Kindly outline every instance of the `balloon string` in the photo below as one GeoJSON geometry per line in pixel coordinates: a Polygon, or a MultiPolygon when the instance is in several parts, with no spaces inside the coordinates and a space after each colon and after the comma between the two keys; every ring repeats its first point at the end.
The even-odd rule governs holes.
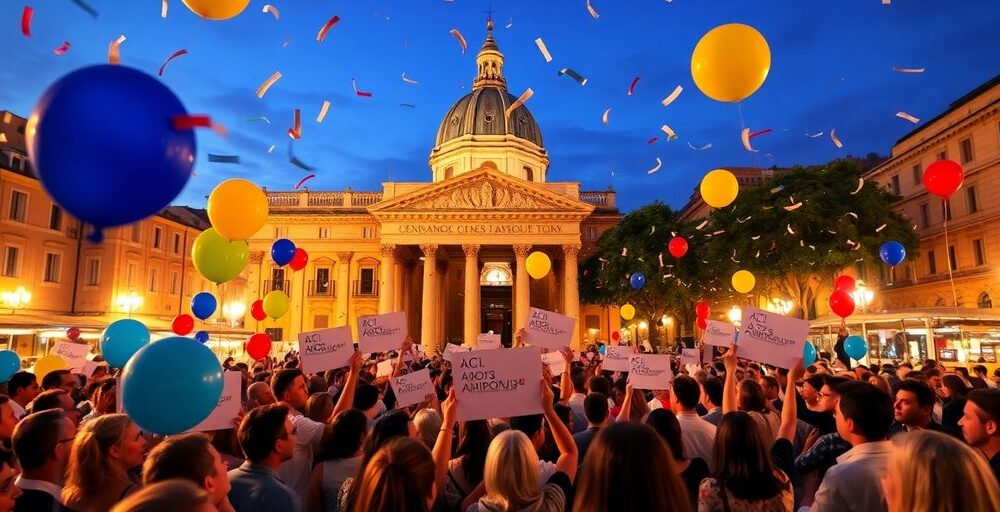
{"type": "MultiPolygon", "coordinates": [[[[948,215],[950,212],[950,208],[949,199],[944,199],[944,220],[943,224],[946,247],[946,251],[948,263],[948,272],[951,290],[953,295],[953,301],[954,307],[958,308],[957,295],[953,278],[952,259],[952,252],[949,240],[948,229],[948,215]]],[[[956,258],[956,266],[957,264],[957,256],[956,258]]]]}

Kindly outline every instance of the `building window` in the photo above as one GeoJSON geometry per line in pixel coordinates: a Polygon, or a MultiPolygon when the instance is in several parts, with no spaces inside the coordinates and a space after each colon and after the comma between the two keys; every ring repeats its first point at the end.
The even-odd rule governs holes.
{"type": "Polygon", "coordinates": [[[13,221],[22,222],[26,222],[28,195],[24,192],[16,190],[12,190],[11,195],[11,200],[8,218],[13,221]]]}
{"type": "Polygon", "coordinates": [[[935,275],[937,272],[936,265],[935,254],[933,250],[927,252],[928,260],[928,275],[935,275]]]}
{"type": "Polygon", "coordinates": [[[957,270],[957,258],[956,253],[955,246],[948,246],[948,256],[949,260],[950,270],[953,271],[957,270]]]}
{"type": "Polygon", "coordinates": [[[330,286],[330,268],[322,267],[316,269],[315,278],[314,293],[318,295],[325,295],[329,294],[330,286]]]}
{"type": "Polygon", "coordinates": [[[11,168],[15,170],[22,171],[24,170],[25,159],[20,156],[15,154],[11,154],[10,159],[11,164],[11,168]]]}
{"type": "Polygon", "coordinates": [[[891,192],[895,195],[900,195],[900,182],[898,174],[894,175],[890,178],[890,188],[891,192]]]}
{"type": "Polygon", "coordinates": [[[178,289],[179,273],[176,271],[171,271],[170,278],[170,294],[174,295],[178,293],[178,289]]]}
{"type": "Polygon", "coordinates": [[[137,222],[132,224],[132,228],[131,237],[132,242],[139,243],[141,240],[141,223],[137,222]]]}
{"type": "Polygon", "coordinates": [[[85,273],[85,286],[98,286],[100,279],[100,258],[91,258],[87,260],[85,273]]]}
{"type": "Polygon", "coordinates": [[[153,227],[153,249],[162,249],[162,234],[163,230],[159,227],[153,227]]]}
{"type": "Polygon", "coordinates": [[[18,277],[20,268],[19,265],[20,247],[7,245],[5,249],[4,254],[4,268],[3,277],[18,277]]]}
{"type": "Polygon", "coordinates": [[[598,331],[600,330],[600,315],[585,315],[585,328],[589,331],[593,330],[598,331]]]}
{"type": "Polygon", "coordinates": [[[522,169],[524,169],[525,175],[525,179],[529,181],[534,181],[534,175],[533,170],[529,167],[526,166],[522,169]]]}
{"type": "Polygon", "coordinates": [[[274,238],[276,239],[281,238],[285,238],[286,236],[287,231],[286,227],[275,227],[274,230],[274,238]]]}
{"type": "Polygon", "coordinates": [[[914,185],[920,185],[922,182],[922,170],[920,164],[917,164],[912,167],[912,171],[913,181],[914,185]]]}
{"type": "Polygon", "coordinates": [[[453,167],[446,167],[444,175],[444,179],[449,179],[453,177],[454,173],[453,167]]]}
{"type": "Polygon", "coordinates": [[[981,239],[974,239],[973,242],[973,247],[975,266],[981,266],[985,264],[985,259],[984,248],[983,243],[981,239]]]}
{"type": "Polygon", "coordinates": [[[919,205],[919,210],[920,224],[922,228],[928,228],[930,225],[929,211],[929,207],[927,203],[919,205]]]}
{"type": "Polygon", "coordinates": [[[46,253],[45,258],[45,266],[44,281],[50,283],[58,283],[60,279],[60,264],[61,258],[59,254],[53,253],[46,253]]]}
{"type": "Polygon", "coordinates": [[[149,271],[149,292],[156,292],[158,288],[158,280],[159,274],[158,269],[152,267],[149,271]]]}
{"type": "Polygon", "coordinates": [[[974,158],[972,142],[972,138],[967,138],[960,141],[960,155],[962,164],[970,163],[974,158]]]}
{"type": "Polygon", "coordinates": [[[374,294],[375,280],[375,268],[362,268],[360,271],[359,294],[367,295],[374,294]]]}
{"type": "Polygon", "coordinates": [[[178,233],[173,233],[173,254],[181,254],[181,235],[178,233]]]}
{"type": "Polygon", "coordinates": [[[977,303],[977,307],[983,309],[988,309],[992,308],[992,301],[987,292],[982,292],[978,298],[977,303]]]}
{"type": "Polygon", "coordinates": [[[375,237],[375,228],[373,227],[363,227],[362,234],[362,238],[367,239],[371,239],[375,237]]]}
{"type": "Polygon", "coordinates": [[[966,190],[968,213],[976,213],[978,210],[978,205],[975,186],[969,186],[966,190]]]}
{"type": "Polygon", "coordinates": [[[50,215],[49,229],[57,231],[61,231],[62,227],[63,212],[61,208],[57,205],[53,204],[51,208],[50,215]]]}
{"type": "Polygon", "coordinates": [[[280,290],[284,291],[285,285],[284,281],[285,271],[283,268],[272,268],[272,276],[271,285],[267,291],[280,290]]]}
{"type": "Polygon", "coordinates": [[[329,239],[330,237],[330,228],[328,227],[319,227],[319,232],[318,237],[321,239],[329,239]]]}
{"type": "Polygon", "coordinates": [[[131,288],[135,286],[136,277],[137,271],[137,264],[131,262],[127,264],[126,271],[126,286],[131,288]]]}
{"type": "Polygon", "coordinates": [[[948,157],[948,153],[946,149],[943,150],[937,153],[937,160],[946,160],[948,157]]]}
{"type": "Polygon", "coordinates": [[[943,211],[943,215],[946,221],[952,220],[952,214],[950,206],[950,201],[943,201],[942,204],[943,211]]]}
{"type": "Polygon", "coordinates": [[[265,328],[265,334],[273,341],[281,341],[283,334],[283,328],[265,328]]]}
{"type": "Polygon", "coordinates": [[[597,238],[597,229],[598,228],[590,226],[592,227],[586,227],[585,234],[586,239],[591,240],[596,240],[597,238]]]}

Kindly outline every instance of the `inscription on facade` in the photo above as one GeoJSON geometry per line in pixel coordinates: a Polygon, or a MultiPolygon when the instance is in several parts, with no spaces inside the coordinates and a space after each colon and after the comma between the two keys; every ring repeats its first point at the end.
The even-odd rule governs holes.
{"type": "Polygon", "coordinates": [[[398,227],[398,232],[402,234],[559,234],[563,233],[563,226],[538,224],[517,225],[501,224],[403,224],[398,227]]]}

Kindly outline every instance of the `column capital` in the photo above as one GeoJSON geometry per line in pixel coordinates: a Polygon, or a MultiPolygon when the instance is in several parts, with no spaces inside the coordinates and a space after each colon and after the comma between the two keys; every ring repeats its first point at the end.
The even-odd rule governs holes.
{"type": "Polygon", "coordinates": [[[258,264],[262,263],[264,256],[264,251],[249,251],[249,263],[254,264],[258,264]]]}
{"type": "Polygon", "coordinates": [[[531,250],[532,246],[529,244],[516,244],[512,246],[514,254],[517,259],[523,259],[527,257],[531,250]]]}
{"type": "Polygon", "coordinates": [[[384,257],[391,257],[395,255],[397,248],[397,246],[393,244],[381,244],[380,247],[381,255],[384,257]]]}
{"type": "Polygon", "coordinates": [[[338,263],[343,264],[349,264],[353,256],[353,252],[337,252],[336,255],[338,263]]]}
{"type": "Polygon", "coordinates": [[[581,244],[569,244],[567,245],[563,245],[562,248],[563,252],[566,257],[573,257],[577,256],[582,248],[581,244]]]}
{"type": "Polygon", "coordinates": [[[434,244],[422,244],[419,246],[425,258],[425,259],[432,258],[436,258],[436,254],[438,249],[438,245],[434,244]]]}
{"type": "Polygon", "coordinates": [[[478,256],[481,246],[478,244],[463,244],[462,247],[464,253],[466,257],[473,257],[478,256]]]}

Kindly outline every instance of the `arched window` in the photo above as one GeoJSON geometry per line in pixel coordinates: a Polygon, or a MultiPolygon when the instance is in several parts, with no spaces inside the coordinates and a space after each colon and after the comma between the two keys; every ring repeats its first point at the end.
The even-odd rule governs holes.
{"type": "Polygon", "coordinates": [[[992,308],[992,301],[987,292],[982,292],[978,298],[977,303],[977,307],[983,309],[988,309],[992,308]]]}
{"type": "Polygon", "coordinates": [[[533,170],[529,167],[526,166],[522,169],[524,169],[525,175],[525,179],[529,181],[534,181],[533,176],[534,178],[533,170]]]}
{"type": "Polygon", "coordinates": [[[453,167],[446,167],[445,172],[444,179],[449,179],[453,177],[453,167]]]}

